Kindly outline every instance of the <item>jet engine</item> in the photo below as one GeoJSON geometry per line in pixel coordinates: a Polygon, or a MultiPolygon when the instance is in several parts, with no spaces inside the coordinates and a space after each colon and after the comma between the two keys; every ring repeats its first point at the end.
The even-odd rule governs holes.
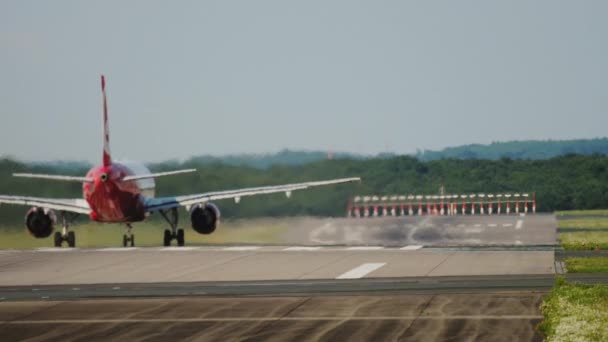
{"type": "Polygon", "coordinates": [[[206,203],[204,204],[199,204],[192,207],[190,211],[190,216],[193,229],[197,232],[201,234],[212,234],[219,224],[220,215],[220,211],[218,207],[211,203],[206,203]]]}
{"type": "Polygon", "coordinates": [[[54,229],[54,226],[57,222],[55,213],[51,210],[46,211],[42,208],[32,207],[27,213],[25,219],[25,224],[30,234],[36,238],[45,238],[51,235],[54,229]]]}

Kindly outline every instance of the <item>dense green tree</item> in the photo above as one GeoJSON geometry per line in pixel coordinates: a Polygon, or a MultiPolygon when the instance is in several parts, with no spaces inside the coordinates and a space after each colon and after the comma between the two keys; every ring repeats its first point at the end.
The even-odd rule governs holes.
{"type": "MultiPolygon", "coordinates": [[[[279,216],[294,215],[343,216],[349,199],[356,195],[376,194],[380,195],[437,193],[442,185],[448,193],[536,192],[539,211],[573,209],[595,209],[608,207],[608,157],[597,154],[586,156],[569,154],[565,156],[544,160],[514,160],[506,157],[496,160],[462,159],[451,159],[423,162],[409,156],[359,159],[339,158],[331,160],[322,160],[295,166],[275,165],[264,170],[259,168],[227,165],[222,163],[198,163],[192,160],[183,163],[173,162],[153,164],[152,169],[156,171],[185,167],[198,169],[196,173],[157,179],[157,196],[177,195],[228,189],[343,177],[358,176],[364,178],[362,183],[340,185],[294,192],[288,201],[283,194],[243,198],[238,205],[229,200],[217,202],[225,217],[279,216]]],[[[81,197],[81,185],[76,183],[12,178],[12,172],[67,173],[73,175],[84,175],[88,169],[82,165],[68,169],[57,169],[54,165],[27,164],[8,159],[0,159],[0,194],[29,195],[55,197],[81,197]]],[[[0,208],[0,225],[10,225],[22,220],[27,208],[2,204],[0,208]]]]}

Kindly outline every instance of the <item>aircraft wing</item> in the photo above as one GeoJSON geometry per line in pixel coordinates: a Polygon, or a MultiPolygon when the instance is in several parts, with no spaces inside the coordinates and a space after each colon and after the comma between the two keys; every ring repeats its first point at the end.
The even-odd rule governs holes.
{"type": "Polygon", "coordinates": [[[169,209],[181,206],[189,207],[196,204],[203,203],[214,200],[227,199],[233,199],[238,203],[242,197],[283,192],[289,197],[292,191],[306,189],[312,187],[357,181],[361,181],[359,177],[347,178],[299,183],[271,186],[248,188],[224,191],[212,192],[190,195],[170,197],[150,198],[146,199],[145,204],[147,212],[169,209]]]}
{"type": "Polygon", "coordinates": [[[87,202],[83,199],[67,199],[45,198],[18,196],[10,196],[0,195],[0,203],[40,207],[47,209],[51,209],[60,211],[64,211],[88,215],[92,212],[87,202]]]}

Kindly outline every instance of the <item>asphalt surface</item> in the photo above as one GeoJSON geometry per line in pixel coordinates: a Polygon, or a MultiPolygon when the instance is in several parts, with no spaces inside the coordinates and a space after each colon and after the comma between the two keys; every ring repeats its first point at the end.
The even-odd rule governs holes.
{"type": "MultiPolygon", "coordinates": [[[[552,215],[512,216],[374,218],[370,219],[322,219],[292,224],[283,235],[284,246],[263,246],[241,245],[208,247],[63,249],[49,248],[26,251],[0,250],[0,334],[3,340],[203,340],[207,341],[328,340],[403,340],[413,341],[454,340],[530,341],[542,339],[534,328],[542,319],[538,305],[554,282],[556,266],[553,249],[556,240],[555,219],[552,215]]],[[[604,278],[593,275],[582,275],[585,282],[607,282],[604,278]]]]}
{"type": "Polygon", "coordinates": [[[400,340],[415,341],[453,340],[532,341],[543,339],[535,331],[535,327],[542,319],[538,309],[543,292],[507,293],[461,294],[418,294],[346,296],[226,297],[82,300],[78,301],[16,302],[0,303],[0,335],[5,341],[22,340],[38,341],[43,340],[103,341],[111,340],[145,341],[185,340],[224,341],[297,341],[304,340],[341,341],[345,340],[376,341],[400,340]]]}
{"type": "Polygon", "coordinates": [[[143,248],[61,249],[43,249],[31,251],[5,251],[0,253],[0,286],[125,283],[155,283],[178,282],[280,280],[336,279],[340,277],[353,279],[362,278],[392,278],[422,276],[547,274],[555,273],[554,254],[553,250],[482,250],[428,249],[410,245],[398,248],[385,248],[380,246],[308,248],[289,246],[258,246],[143,248]]]}
{"type": "Polygon", "coordinates": [[[555,229],[557,225],[555,215],[539,214],[537,215],[495,215],[473,216],[415,216],[360,218],[328,219],[300,218],[292,221],[282,240],[285,244],[324,245],[376,245],[389,246],[418,245],[444,247],[449,246],[510,245],[543,245],[552,246],[556,244],[555,229]]]}

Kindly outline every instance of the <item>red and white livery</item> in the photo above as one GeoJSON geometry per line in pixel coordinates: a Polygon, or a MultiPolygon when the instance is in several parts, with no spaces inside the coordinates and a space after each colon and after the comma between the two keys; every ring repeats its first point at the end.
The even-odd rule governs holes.
{"type": "Polygon", "coordinates": [[[242,197],[283,192],[289,197],[292,191],[306,189],[311,187],[356,181],[361,179],[357,177],[271,186],[249,188],[170,197],[154,198],[155,178],[159,177],[197,171],[192,169],[155,173],[151,173],[143,164],[132,162],[113,162],[110,151],[109,140],[108,114],[106,98],[105,79],[102,74],[101,81],[103,100],[103,143],[102,164],[93,168],[83,177],[18,173],[13,176],[65,181],[81,182],[83,186],[83,198],[65,199],[0,195],[0,203],[33,206],[26,214],[25,223],[28,230],[35,238],[47,238],[53,233],[57,218],[55,211],[60,213],[63,229],[54,233],[54,245],[59,248],[65,241],[70,248],[76,245],[75,233],[68,228],[74,218],[80,215],[87,215],[96,222],[125,224],[127,229],[123,237],[123,246],[135,246],[135,238],[132,232],[132,223],[142,221],[151,213],[157,212],[165,218],[172,229],[165,229],[163,243],[168,247],[174,239],[179,247],[184,245],[184,230],[177,227],[179,207],[185,207],[189,212],[192,228],[200,234],[210,234],[218,227],[221,212],[211,201],[225,199],[233,199],[238,203],[242,197]]]}

